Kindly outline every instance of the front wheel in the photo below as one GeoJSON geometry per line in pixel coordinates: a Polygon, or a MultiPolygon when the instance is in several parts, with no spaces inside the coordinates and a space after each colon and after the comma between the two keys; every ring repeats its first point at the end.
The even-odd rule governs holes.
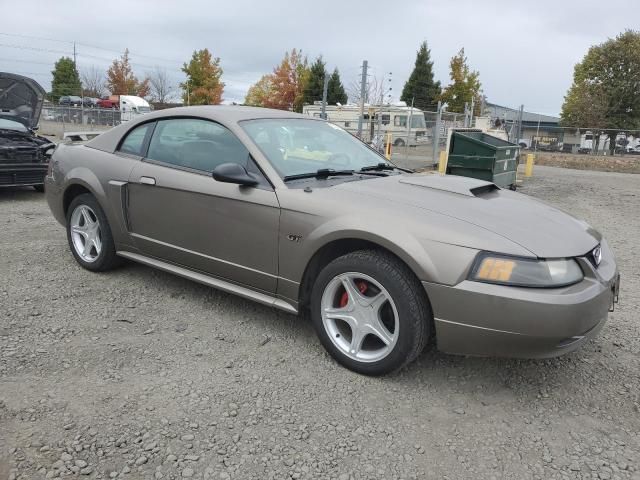
{"type": "Polygon", "coordinates": [[[368,375],[381,375],[397,370],[414,360],[424,348],[428,340],[433,319],[430,306],[425,293],[415,275],[401,262],[390,254],[373,250],[364,250],[350,253],[334,260],[321,271],[313,287],[311,302],[311,318],[315,329],[323,345],[335,360],[351,370],[368,375]]]}

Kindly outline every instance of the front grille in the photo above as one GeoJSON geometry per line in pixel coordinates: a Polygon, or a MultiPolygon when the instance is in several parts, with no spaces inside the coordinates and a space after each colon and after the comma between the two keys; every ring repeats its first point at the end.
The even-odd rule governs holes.
{"type": "Polygon", "coordinates": [[[26,171],[4,172],[0,171],[0,186],[23,185],[41,184],[44,183],[45,171],[39,171],[36,170],[32,171],[26,171]]]}
{"type": "Polygon", "coordinates": [[[14,147],[10,148],[4,148],[0,149],[0,160],[4,163],[32,163],[41,162],[42,159],[40,150],[32,147],[14,147]]]}

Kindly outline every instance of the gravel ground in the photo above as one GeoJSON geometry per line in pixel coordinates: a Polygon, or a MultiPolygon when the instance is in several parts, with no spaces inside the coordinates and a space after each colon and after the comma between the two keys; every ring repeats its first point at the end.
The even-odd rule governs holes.
{"type": "Polygon", "coordinates": [[[107,274],[91,274],[77,266],[69,253],[63,229],[52,218],[42,196],[27,189],[0,192],[0,479],[31,479],[76,476],[91,478],[297,479],[534,478],[640,479],[640,329],[638,321],[640,294],[640,176],[537,167],[534,177],[521,189],[586,219],[605,233],[617,255],[623,278],[620,304],[599,338],[564,358],[542,361],[463,358],[428,351],[405,371],[381,379],[362,377],[336,365],[320,347],[308,322],[134,263],[107,274]]]}

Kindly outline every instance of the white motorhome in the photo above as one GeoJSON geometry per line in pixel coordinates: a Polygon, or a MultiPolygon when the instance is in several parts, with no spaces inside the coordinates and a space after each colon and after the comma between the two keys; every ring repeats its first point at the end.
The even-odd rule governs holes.
{"type": "MultiPolygon", "coordinates": [[[[364,110],[363,127],[362,125],[363,140],[372,141],[376,138],[382,138],[386,143],[387,133],[391,133],[391,141],[394,146],[402,146],[406,145],[408,137],[410,146],[426,143],[428,139],[424,113],[422,110],[402,105],[370,105],[366,104],[364,110]],[[379,115],[381,122],[378,128],[378,121],[379,115]]],[[[327,120],[355,135],[357,134],[360,106],[350,104],[348,105],[330,105],[326,107],[327,120]]],[[[303,114],[319,118],[321,117],[322,107],[318,102],[312,105],[304,105],[303,114]]]]}
{"type": "Polygon", "coordinates": [[[121,121],[127,121],[139,116],[150,112],[151,110],[149,103],[141,97],[128,95],[120,95],[119,98],[121,117],[121,121]]]}

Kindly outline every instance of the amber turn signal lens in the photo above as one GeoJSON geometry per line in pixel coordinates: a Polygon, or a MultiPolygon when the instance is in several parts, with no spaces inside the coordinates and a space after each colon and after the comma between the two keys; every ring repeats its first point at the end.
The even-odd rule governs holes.
{"type": "Polygon", "coordinates": [[[506,282],[510,280],[513,270],[516,265],[516,262],[512,260],[502,259],[488,257],[483,259],[476,274],[477,279],[482,280],[506,282]]]}

